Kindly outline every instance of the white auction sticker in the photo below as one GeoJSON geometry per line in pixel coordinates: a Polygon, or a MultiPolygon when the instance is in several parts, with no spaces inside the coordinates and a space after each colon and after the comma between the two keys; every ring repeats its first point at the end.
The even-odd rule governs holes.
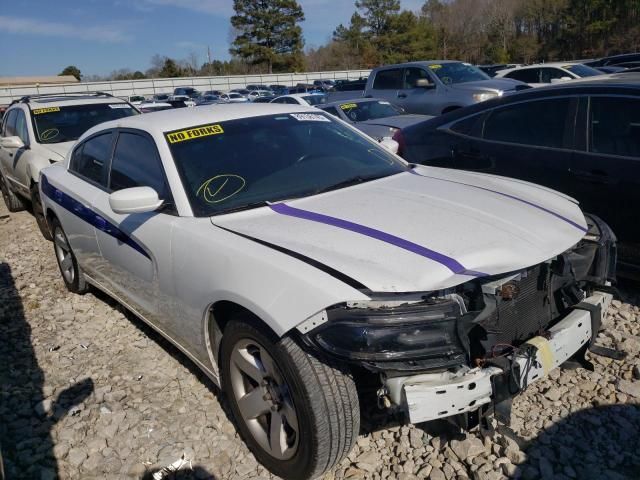
{"type": "Polygon", "coordinates": [[[319,114],[303,113],[298,113],[296,114],[290,114],[291,116],[292,117],[299,121],[312,121],[331,122],[328,118],[323,115],[319,114]]]}
{"type": "Polygon", "coordinates": [[[109,107],[113,109],[127,108],[131,108],[130,107],[128,104],[124,103],[120,104],[109,104],[109,107]]]}

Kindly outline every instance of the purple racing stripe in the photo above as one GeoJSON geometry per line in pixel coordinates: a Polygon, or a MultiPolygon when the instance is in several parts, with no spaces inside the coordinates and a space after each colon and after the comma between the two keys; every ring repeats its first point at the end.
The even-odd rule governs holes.
{"type": "Polygon", "coordinates": [[[475,185],[437,177],[421,174],[413,169],[408,172],[410,173],[419,176],[466,186],[490,192],[512,199],[545,212],[556,217],[573,226],[583,232],[586,233],[588,229],[569,219],[549,209],[534,203],[512,195],[475,185]]]}
{"type": "Polygon", "coordinates": [[[464,266],[454,259],[438,252],[432,250],[420,245],[385,232],[349,221],[330,216],[292,207],[283,203],[279,203],[269,206],[273,211],[280,214],[294,217],[329,225],[370,237],[406,250],[442,264],[455,274],[467,275],[476,277],[487,276],[486,273],[471,270],[467,270],[464,266]]]}

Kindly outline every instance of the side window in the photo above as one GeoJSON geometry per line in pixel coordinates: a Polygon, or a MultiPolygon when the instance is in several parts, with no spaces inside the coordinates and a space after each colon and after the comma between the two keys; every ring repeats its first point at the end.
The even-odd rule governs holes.
{"type": "Polygon", "coordinates": [[[541,83],[551,83],[551,79],[559,79],[565,77],[572,77],[568,73],[556,68],[541,68],[541,83]]]}
{"type": "Polygon", "coordinates": [[[404,78],[404,82],[403,89],[412,89],[416,88],[416,84],[418,79],[426,79],[431,82],[430,78],[428,74],[424,69],[420,68],[413,67],[405,68],[404,78]]]}
{"type": "Polygon", "coordinates": [[[337,117],[339,117],[339,114],[336,108],[336,107],[331,106],[333,107],[328,107],[321,109],[337,117]]]}
{"type": "Polygon", "coordinates": [[[640,100],[626,97],[590,97],[590,152],[640,158],[640,100]]]}
{"type": "Polygon", "coordinates": [[[551,147],[560,148],[564,146],[565,128],[570,108],[570,98],[555,98],[522,103],[493,110],[484,123],[484,139],[527,145],[551,147]]]}
{"type": "Polygon", "coordinates": [[[160,159],[154,143],[144,136],[131,133],[123,132],[118,137],[111,166],[110,181],[110,189],[114,191],[139,186],[147,186],[155,189],[160,198],[167,198],[167,188],[160,159]]]}
{"type": "Polygon", "coordinates": [[[398,68],[399,69],[392,69],[382,70],[378,72],[375,77],[373,85],[373,89],[402,89],[402,69],[398,68]]]}
{"type": "Polygon", "coordinates": [[[105,172],[107,163],[111,152],[112,140],[112,132],[99,135],[84,142],[79,153],[76,151],[73,156],[71,166],[71,170],[91,181],[103,185],[105,184],[105,172]]]}
{"type": "Polygon", "coordinates": [[[16,130],[15,126],[17,113],[17,109],[13,109],[7,113],[7,118],[5,119],[3,135],[7,137],[16,135],[16,130]]]}
{"type": "Polygon", "coordinates": [[[19,110],[17,111],[16,122],[15,127],[16,135],[19,136],[22,141],[26,146],[30,144],[29,140],[27,124],[26,117],[23,111],[19,110]]]}
{"type": "Polygon", "coordinates": [[[527,83],[540,83],[539,74],[539,69],[535,68],[530,68],[528,69],[516,70],[509,73],[505,75],[505,78],[509,78],[527,83]]]}
{"type": "Polygon", "coordinates": [[[482,120],[486,114],[482,113],[465,118],[454,123],[449,127],[450,130],[459,134],[477,137],[480,137],[482,133],[482,120]]]}

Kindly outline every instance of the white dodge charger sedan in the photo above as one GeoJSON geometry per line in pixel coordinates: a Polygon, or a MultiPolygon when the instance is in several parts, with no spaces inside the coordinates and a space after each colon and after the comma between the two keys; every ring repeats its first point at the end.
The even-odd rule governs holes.
{"type": "Polygon", "coordinates": [[[153,113],[100,124],[83,135],[63,163],[43,170],[40,185],[45,213],[54,236],[54,250],[64,282],[71,291],[82,293],[91,285],[110,294],[169,339],[215,381],[226,394],[241,434],[258,459],[277,476],[299,479],[314,478],[331,468],[349,452],[360,432],[359,385],[375,383],[376,389],[361,389],[361,399],[404,413],[410,423],[450,417],[472,428],[491,411],[568,359],[582,361],[600,326],[602,312],[611,297],[605,292],[614,275],[615,236],[599,218],[584,216],[574,200],[549,189],[501,177],[410,165],[339,119],[310,107],[270,104],[238,104],[153,113]]]}

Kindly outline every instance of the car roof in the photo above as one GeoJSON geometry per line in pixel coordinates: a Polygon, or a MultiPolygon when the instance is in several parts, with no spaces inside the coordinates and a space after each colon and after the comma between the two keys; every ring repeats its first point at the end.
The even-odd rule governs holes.
{"type": "MultiPolygon", "coordinates": [[[[109,96],[83,95],[72,95],[66,96],[63,94],[37,97],[28,97],[28,104],[34,108],[40,108],[44,106],[55,106],[59,107],[79,105],[96,104],[104,104],[127,103],[127,101],[121,98],[109,96]]],[[[19,104],[24,102],[16,102],[19,104]]]]}
{"type": "Polygon", "coordinates": [[[142,130],[154,134],[161,135],[165,132],[209,124],[251,117],[298,112],[317,112],[317,109],[300,105],[274,104],[270,103],[260,104],[239,104],[220,104],[210,107],[205,105],[195,108],[182,108],[155,112],[143,115],[135,115],[103,123],[87,131],[82,138],[102,130],[114,128],[129,128],[142,130]]]}
{"type": "Polygon", "coordinates": [[[426,66],[438,64],[464,63],[464,62],[456,60],[429,60],[425,61],[415,61],[395,64],[387,65],[380,67],[378,67],[374,70],[379,70],[391,68],[396,68],[408,66],[426,66]]]}
{"type": "MultiPolygon", "coordinates": [[[[346,99],[339,101],[335,101],[322,104],[317,106],[317,108],[322,108],[332,106],[338,106],[343,105],[347,103],[357,103],[378,102],[382,101],[385,102],[385,100],[379,98],[369,97],[360,97],[358,98],[346,99]]],[[[390,103],[387,100],[386,103],[390,103]]]]}

